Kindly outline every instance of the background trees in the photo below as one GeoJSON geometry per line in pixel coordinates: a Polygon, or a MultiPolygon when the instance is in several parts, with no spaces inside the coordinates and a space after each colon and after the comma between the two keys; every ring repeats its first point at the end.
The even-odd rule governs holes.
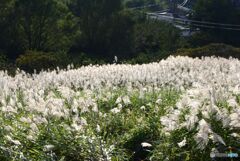
{"type": "Polygon", "coordinates": [[[2,30],[0,32],[1,36],[0,41],[0,47],[10,58],[15,59],[18,55],[23,54],[26,50],[49,51],[68,50],[72,40],[73,35],[76,35],[73,30],[74,27],[71,15],[64,1],[46,0],[12,0],[10,1],[2,0],[1,5],[0,4],[1,10],[0,14],[1,16],[0,25],[2,30]]]}
{"type": "Polygon", "coordinates": [[[179,30],[170,24],[163,22],[151,20],[149,20],[142,23],[135,25],[134,40],[134,45],[136,52],[155,53],[161,51],[173,51],[178,48],[180,44],[179,43],[181,35],[179,30]]]}
{"type": "Polygon", "coordinates": [[[16,53],[21,51],[22,47],[22,42],[20,41],[20,37],[18,32],[17,29],[17,23],[15,23],[17,19],[15,16],[14,11],[15,0],[0,0],[0,43],[0,52],[6,54],[10,57],[16,53]]]}
{"type": "MultiPolygon", "coordinates": [[[[30,63],[32,59],[37,59],[32,61],[37,63],[40,70],[43,59],[38,59],[44,55],[44,61],[48,56],[51,62],[53,54],[57,65],[64,67],[65,64],[73,62],[77,66],[99,63],[109,63],[113,61],[114,56],[117,56],[121,62],[130,62],[141,63],[159,60],[173,53],[179,48],[190,46],[199,46],[214,42],[222,42],[237,46],[240,44],[239,31],[227,30],[221,29],[222,25],[212,29],[201,27],[199,32],[186,40],[181,35],[181,31],[172,25],[164,22],[159,22],[152,19],[147,19],[144,10],[129,9],[128,7],[137,7],[140,5],[157,4],[161,4],[161,9],[166,7],[168,1],[162,0],[95,0],[0,0],[0,56],[0,62],[16,64],[19,67],[32,68],[34,65],[25,61],[19,61],[16,63],[16,59],[21,60],[28,60],[30,63]],[[63,61],[58,60],[65,59],[64,65],[62,65],[63,61]]],[[[238,24],[240,12],[229,0],[196,0],[197,2],[193,13],[192,18],[199,21],[208,21],[222,23],[238,24]]],[[[153,7],[148,10],[153,10],[153,7]]],[[[160,9],[159,7],[154,9],[160,9]]]]}
{"type": "MultiPolygon", "coordinates": [[[[239,7],[235,5],[232,1],[228,0],[197,0],[194,9],[193,16],[192,18],[199,21],[206,21],[219,23],[224,24],[240,24],[239,20],[240,16],[239,7]]],[[[240,36],[239,31],[231,29],[232,28],[237,28],[232,25],[214,25],[214,28],[200,27],[201,31],[201,35],[198,35],[201,40],[200,41],[204,44],[205,42],[205,44],[209,43],[209,39],[212,42],[221,42],[238,46],[240,43],[239,35],[240,36]],[[224,28],[230,28],[228,29],[222,29],[224,28]],[[202,39],[205,37],[207,39],[202,39]],[[207,36],[203,36],[203,34],[205,35],[207,36]]]]}
{"type": "Polygon", "coordinates": [[[55,1],[49,0],[17,0],[15,4],[15,12],[17,17],[18,15],[18,21],[19,29],[23,38],[24,44],[26,49],[31,50],[45,50],[49,48],[53,45],[55,45],[51,42],[54,41],[52,35],[56,32],[58,31],[57,22],[59,18],[60,15],[58,11],[57,4],[55,1]]]}
{"type": "Polygon", "coordinates": [[[103,57],[129,53],[130,45],[131,45],[130,40],[133,23],[130,17],[126,13],[122,12],[122,0],[87,0],[89,1],[81,0],[74,0],[70,6],[71,10],[76,17],[78,17],[79,27],[81,31],[81,35],[78,40],[76,45],[74,46],[75,50],[80,50],[91,54],[92,56],[103,57]]]}

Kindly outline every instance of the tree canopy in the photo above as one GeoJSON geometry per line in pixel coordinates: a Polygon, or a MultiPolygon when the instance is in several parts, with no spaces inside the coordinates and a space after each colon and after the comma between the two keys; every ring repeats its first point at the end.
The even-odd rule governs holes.
{"type": "MultiPolygon", "coordinates": [[[[214,42],[221,42],[238,46],[240,43],[240,32],[232,30],[224,30],[222,25],[215,25],[215,28],[197,27],[201,29],[194,35],[188,38],[181,37],[181,31],[172,24],[157,21],[146,16],[147,9],[129,9],[132,7],[151,4],[161,4],[160,10],[168,4],[168,0],[153,0],[149,1],[145,0],[0,0],[0,52],[2,63],[10,62],[4,60],[8,59],[14,64],[19,64],[27,68],[36,67],[32,62],[36,62],[38,70],[44,64],[40,62],[44,60],[50,62],[54,61],[59,67],[72,62],[76,64],[83,65],[94,63],[112,62],[115,55],[123,62],[130,61],[140,63],[148,59],[153,61],[164,58],[174,52],[179,48],[189,46],[199,46],[214,42]],[[58,60],[65,59],[65,62],[58,60]],[[131,60],[136,58],[137,61],[131,60]]],[[[239,9],[228,0],[197,0],[192,17],[196,21],[207,21],[224,24],[239,24],[239,9]]],[[[227,28],[233,27],[231,25],[227,28]]]]}
{"type": "MultiPolygon", "coordinates": [[[[202,33],[207,35],[209,35],[205,37],[211,37],[212,41],[217,42],[222,42],[235,45],[239,45],[240,42],[239,37],[240,36],[239,31],[233,29],[235,24],[236,25],[240,25],[240,16],[239,7],[235,5],[232,1],[228,0],[197,0],[194,9],[193,15],[193,19],[200,21],[204,21],[216,23],[221,23],[218,25],[211,25],[215,28],[211,28],[204,26],[199,26],[200,30],[201,29],[202,33]]],[[[208,23],[204,24],[208,26],[208,23]]],[[[208,40],[205,41],[208,42],[208,40]]]]}

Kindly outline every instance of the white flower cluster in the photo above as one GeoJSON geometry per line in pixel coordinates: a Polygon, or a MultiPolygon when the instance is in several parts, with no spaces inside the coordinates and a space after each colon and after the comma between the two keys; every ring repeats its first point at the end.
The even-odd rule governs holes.
{"type": "MultiPolygon", "coordinates": [[[[210,139],[215,143],[220,143],[226,145],[222,137],[216,133],[211,129],[211,121],[219,122],[222,129],[226,128],[237,131],[239,130],[240,119],[239,118],[240,106],[236,99],[236,95],[233,94],[233,91],[231,91],[225,87],[219,87],[215,89],[210,89],[203,86],[193,87],[185,92],[180,100],[176,104],[176,108],[170,108],[165,116],[161,117],[161,124],[164,126],[163,131],[164,133],[169,135],[172,131],[184,128],[191,132],[195,127],[199,131],[195,134],[194,138],[198,145],[198,148],[204,149],[207,145],[210,139]],[[222,106],[218,103],[222,101],[226,101],[228,108],[222,106]]],[[[226,87],[229,88],[230,86],[226,87]]]]}

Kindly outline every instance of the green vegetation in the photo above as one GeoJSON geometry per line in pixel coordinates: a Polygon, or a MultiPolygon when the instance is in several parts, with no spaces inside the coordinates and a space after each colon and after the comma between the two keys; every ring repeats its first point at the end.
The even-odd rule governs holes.
{"type": "Polygon", "coordinates": [[[143,12],[136,10],[130,10],[126,8],[126,4],[121,0],[114,1],[110,0],[106,1],[102,0],[88,0],[90,1],[78,0],[65,1],[45,0],[41,1],[37,0],[10,0],[12,1],[1,0],[0,25],[1,29],[0,34],[0,49],[5,55],[8,60],[14,64],[16,62],[18,67],[29,72],[36,68],[36,70],[51,68],[55,65],[62,67],[68,62],[75,64],[77,66],[92,64],[112,63],[115,55],[120,62],[125,62],[142,56],[142,53],[150,59],[152,53],[161,59],[180,46],[175,42],[180,41],[180,31],[171,25],[164,22],[155,22],[152,20],[148,20],[143,12]],[[60,62],[54,58],[59,57],[59,53],[64,53],[64,63],[60,62]],[[28,51],[34,51],[30,55],[28,51]],[[40,62],[47,61],[44,63],[40,62]]]}
{"type": "Polygon", "coordinates": [[[6,67],[8,63],[8,61],[6,55],[0,52],[0,67],[1,69],[6,68],[6,67]]]}
{"type": "MultiPolygon", "coordinates": [[[[194,111],[195,107],[191,109],[190,105],[185,105],[180,111],[178,107],[182,97],[182,92],[169,88],[158,90],[146,91],[143,98],[141,91],[135,90],[130,92],[123,88],[119,88],[115,90],[112,90],[110,96],[108,92],[100,96],[94,94],[90,96],[82,91],[76,91],[74,97],[65,96],[59,90],[48,90],[44,91],[44,96],[49,103],[45,108],[49,110],[49,114],[43,114],[34,110],[30,111],[36,107],[28,107],[22,91],[18,91],[18,112],[5,112],[1,111],[2,116],[0,122],[4,125],[0,134],[0,159],[5,161],[16,160],[34,160],[38,161],[45,160],[58,160],[67,161],[69,160],[80,161],[84,160],[129,161],[152,160],[157,161],[167,160],[171,161],[180,160],[210,161],[209,153],[215,148],[223,152],[227,152],[227,147],[222,145],[220,141],[213,138],[208,133],[208,125],[202,125],[198,122],[204,123],[203,119],[207,120],[212,130],[229,145],[237,148],[240,144],[236,140],[232,134],[236,129],[223,126],[222,120],[218,120],[219,114],[213,114],[208,119],[200,113],[200,108],[196,123],[187,120],[190,113],[186,110],[194,111]],[[87,107],[75,106],[73,101],[90,98],[96,96],[95,100],[97,105],[97,109],[91,106],[87,107]],[[200,139],[208,139],[204,149],[199,149],[198,146],[203,143],[195,141],[201,127],[206,131],[200,139]],[[61,115],[56,111],[66,109],[71,111],[65,115],[61,115]],[[166,124],[175,129],[166,132],[166,124]],[[146,143],[150,145],[149,147],[143,147],[142,143],[146,143]],[[193,128],[189,129],[186,123],[191,125],[193,128]],[[179,127],[174,127],[176,122],[179,127]],[[51,108],[55,111],[51,114],[51,108]],[[65,105],[57,104],[63,102],[65,105]],[[51,101],[56,103],[51,105],[51,101]],[[77,93],[81,93],[80,97],[77,93]],[[177,113],[181,113],[180,117],[177,113]]],[[[226,103],[224,104],[218,104],[219,109],[232,108],[226,103]]],[[[210,102],[205,98],[206,102],[202,102],[202,104],[210,102]]]]}
{"type": "Polygon", "coordinates": [[[54,69],[57,67],[55,66],[62,67],[66,66],[71,62],[65,61],[70,59],[66,56],[67,55],[52,53],[47,53],[41,52],[27,51],[26,54],[22,55],[18,58],[17,57],[16,63],[17,67],[24,70],[28,72],[33,72],[33,68],[34,69],[39,72],[42,69],[46,69],[44,70],[50,69],[54,69]]]}
{"type": "Polygon", "coordinates": [[[210,56],[216,56],[228,58],[231,57],[240,59],[240,48],[236,48],[232,46],[223,44],[210,44],[202,47],[194,48],[178,49],[175,55],[183,56],[187,56],[195,58],[195,57],[210,56]]]}
{"type": "MultiPolygon", "coordinates": [[[[125,89],[118,89],[112,93],[112,97],[109,101],[100,100],[102,99],[97,100],[99,112],[92,112],[94,111],[73,113],[72,112],[71,117],[48,116],[47,120],[42,119],[41,121],[45,121],[36,126],[35,124],[38,135],[32,135],[34,131],[29,138],[28,133],[33,128],[33,124],[29,125],[26,121],[27,118],[35,117],[38,113],[33,113],[23,110],[10,119],[7,119],[7,115],[0,118],[0,122],[5,125],[5,129],[0,134],[0,142],[2,146],[0,150],[0,159],[3,160],[9,161],[13,159],[17,160],[21,160],[23,155],[25,159],[44,160],[51,160],[53,159],[65,161],[73,160],[77,161],[90,160],[96,160],[102,159],[115,161],[120,160],[130,160],[145,159],[155,155],[141,149],[141,142],[148,142],[154,145],[154,147],[163,139],[163,135],[161,133],[160,117],[164,115],[167,108],[174,105],[179,98],[180,92],[172,89],[146,93],[144,98],[140,99],[139,98],[140,93],[137,91],[132,93],[130,98],[131,104],[123,104],[122,111],[118,113],[112,112],[113,106],[120,106],[116,103],[116,99],[128,94],[125,89]],[[7,134],[7,125],[12,126],[13,138],[21,141],[21,145],[11,145],[11,139],[7,142],[4,141],[7,134]],[[71,126],[72,118],[74,123],[74,116],[79,116],[81,116],[81,125],[79,125],[79,129],[74,130],[75,126],[71,126]],[[161,95],[162,102],[156,102],[161,95]],[[11,121],[18,122],[15,126],[11,121]],[[4,149],[3,147],[12,147],[8,149],[4,149]],[[24,154],[18,153],[18,150],[24,154]],[[45,146],[49,144],[49,148],[45,146]],[[51,149],[50,145],[54,145],[51,149]],[[70,126],[73,129],[69,130],[70,126]]],[[[67,99],[53,90],[46,92],[46,96],[50,93],[54,94],[54,99],[67,99]]],[[[19,100],[22,100],[24,105],[24,97],[20,95],[21,91],[19,91],[19,100]]],[[[66,101],[65,105],[70,104],[68,108],[72,108],[71,102],[66,101]]]]}
{"type": "MultiPolygon", "coordinates": [[[[193,14],[191,18],[195,20],[202,21],[213,22],[223,24],[231,24],[240,25],[240,10],[239,6],[235,5],[232,1],[228,0],[197,0],[195,5],[194,6],[193,10],[194,8],[193,14]]],[[[230,44],[235,46],[239,46],[240,42],[240,34],[239,30],[231,30],[232,26],[233,25],[225,26],[219,25],[215,25],[215,28],[207,28],[203,26],[201,27],[200,25],[201,32],[190,41],[196,46],[209,44],[207,43],[223,43],[230,44]],[[228,29],[221,29],[223,28],[230,28],[228,29]]]]}
{"type": "MultiPolygon", "coordinates": [[[[0,0],[0,50],[4,58],[0,59],[4,61],[0,67],[2,69],[8,69],[10,65],[12,70],[16,66],[29,72],[35,68],[38,72],[40,69],[53,68],[54,64],[62,68],[66,67],[66,63],[73,64],[78,67],[83,65],[94,64],[112,63],[116,55],[118,58],[118,63],[145,63],[160,60],[167,57],[181,48],[189,48],[200,47],[212,43],[224,43],[235,46],[239,46],[240,42],[239,37],[239,31],[235,31],[218,29],[207,29],[200,26],[200,31],[187,38],[181,37],[181,31],[172,24],[151,19],[147,19],[146,12],[156,10],[166,9],[169,4],[168,0],[153,0],[149,1],[143,0],[74,0],[0,0]],[[158,4],[161,6],[152,7],[141,9],[131,9],[131,7],[136,7],[150,4],[158,4]],[[34,51],[34,56],[29,55],[29,51],[34,51]],[[52,57],[59,59],[64,59],[64,61],[54,60],[52,57]],[[42,53],[47,53],[43,58],[42,53]],[[39,63],[46,60],[46,63],[39,63]],[[4,67],[3,63],[8,65],[4,67]],[[28,59],[27,63],[25,59],[28,59]]],[[[239,8],[236,8],[229,0],[197,0],[195,6],[190,18],[201,21],[208,21],[222,23],[238,24],[240,15],[239,8]]]]}

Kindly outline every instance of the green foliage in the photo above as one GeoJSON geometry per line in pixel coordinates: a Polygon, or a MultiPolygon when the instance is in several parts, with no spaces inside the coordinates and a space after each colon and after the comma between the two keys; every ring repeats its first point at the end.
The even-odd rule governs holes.
{"type": "Polygon", "coordinates": [[[131,30],[133,23],[131,19],[126,12],[121,12],[122,5],[120,0],[114,0],[116,1],[108,0],[91,0],[87,1],[83,0],[76,0],[71,3],[70,8],[74,15],[78,17],[80,30],[81,30],[81,35],[78,39],[75,45],[75,50],[80,50],[86,53],[88,53],[97,57],[102,57],[107,58],[105,57],[113,56],[119,54],[124,54],[129,53],[129,49],[131,46],[131,30]]]}
{"type": "Polygon", "coordinates": [[[18,31],[17,18],[15,15],[14,10],[15,0],[0,0],[0,29],[1,27],[0,34],[0,49],[8,55],[8,57],[13,58],[15,58],[13,53],[20,52],[22,51],[22,47],[23,43],[21,40],[22,40],[19,35],[18,31]]]}
{"type": "Polygon", "coordinates": [[[63,51],[64,52],[59,52],[55,53],[51,52],[45,52],[31,51],[27,51],[27,52],[16,59],[16,63],[17,67],[21,69],[30,73],[34,73],[34,69],[38,72],[42,70],[48,70],[48,69],[52,70],[57,68],[58,66],[61,70],[67,68],[70,64],[74,65],[75,68],[88,65],[93,64],[93,65],[97,64],[99,65],[107,63],[102,60],[92,58],[88,57],[85,53],[76,54],[74,55],[70,55],[63,51]]]}
{"type": "Polygon", "coordinates": [[[0,10],[0,17],[1,15],[0,24],[1,29],[0,34],[1,34],[0,43],[0,48],[4,50],[7,54],[10,59],[16,59],[19,55],[19,53],[22,53],[26,50],[51,51],[55,51],[64,50],[68,51],[72,45],[75,38],[79,33],[78,29],[76,27],[77,22],[74,17],[69,10],[67,6],[67,2],[63,0],[59,1],[51,0],[32,0],[11,0],[9,1],[1,0],[0,10]]]}
{"type": "Polygon", "coordinates": [[[5,69],[8,63],[8,61],[6,55],[0,52],[0,69],[5,69]]]}
{"type": "Polygon", "coordinates": [[[15,63],[13,63],[9,60],[5,54],[0,51],[0,70],[3,70],[7,71],[9,75],[14,75],[16,70],[16,68],[14,64],[15,63]]]}
{"type": "Polygon", "coordinates": [[[152,10],[150,11],[159,10],[157,11],[161,10],[166,9],[168,5],[166,1],[164,0],[124,0],[124,4],[126,7],[127,8],[132,8],[137,7],[146,6],[150,4],[153,5],[151,4],[156,4],[156,6],[149,7],[145,8],[142,8],[142,10],[152,10]]]}
{"type": "Polygon", "coordinates": [[[180,31],[172,25],[168,23],[164,22],[151,20],[147,20],[146,22],[138,24],[135,27],[134,39],[135,43],[135,50],[139,52],[155,52],[160,50],[169,51],[173,51],[178,47],[178,43],[180,39],[180,31]]]}
{"type": "MultiPolygon", "coordinates": [[[[194,7],[194,11],[192,16],[192,20],[193,19],[200,21],[206,21],[219,23],[226,24],[239,24],[240,15],[240,11],[239,9],[232,1],[228,0],[199,0],[195,2],[197,3],[194,7]]],[[[201,30],[201,34],[206,35],[211,37],[211,39],[205,41],[207,42],[212,41],[210,42],[221,43],[226,43],[234,45],[239,45],[239,35],[240,37],[239,31],[230,30],[222,29],[220,29],[224,27],[227,28],[235,28],[230,25],[231,26],[214,25],[214,28],[207,28],[199,26],[201,30]]]]}
{"type": "MultiPolygon", "coordinates": [[[[162,90],[154,92],[145,92],[146,96],[139,100],[139,91],[133,92],[130,99],[132,103],[128,105],[123,104],[124,108],[120,113],[112,113],[110,110],[115,106],[117,106],[116,99],[127,94],[127,90],[123,88],[114,90],[112,100],[108,100],[103,104],[98,102],[98,110],[104,113],[90,111],[84,113],[80,112],[74,114],[70,117],[60,117],[48,116],[45,123],[35,124],[36,123],[31,124],[21,121],[21,117],[30,118],[40,114],[35,111],[20,111],[8,119],[8,115],[4,115],[0,119],[0,123],[5,125],[0,134],[0,141],[1,145],[0,150],[0,159],[5,160],[22,160],[23,155],[25,159],[38,161],[43,160],[60,160],[65,161],[72,160],[76,161],[89,160],[101,160],[100,158],[116,161],[121,160],[128,160],[136,158],[147,159],[145,158],[152,156],[149,154],[144,156],[138,152],[138,148],[141,147],[141,142],[148,142],[153,143],[159,139],[161,129],[159,125],[160,116],[164,115],[164,110],[169,106],[174,105],[179,98],[180,93],[174,90],[162,90]],[[71,127],[75,114],[80,118],[85,120],[88,124],[81,125],[81,130],[68,129],[73,127],[71,127]],[[16,140],[19,140],[22,144],[17,146],[6,140],[4,136],[9,135],[7,129],[8,124],[11,128],[12,132],[11,137],[16,140]],[[31,134],[33,138],[28,138],[29,131],[32,127],[33,124],[37,127],[38,135],[31,134]],[[161,96],[163,101],[160,105],[154,102],[161,96]],[[49,151],[45,150],[44,145],[54,145],[49,151]],[[142,105],[146,106],[146,109],[140,109],[142,105]],[[101,130],[96,130],[98,124],[101,130]],[[111,155],[111,159],[106,157],[111,155]]],[[[19,91],[18,99],[20,104],[24,105],[26,100],[24,99],[23,91],[19,91]]],[[[52,90],[48,92],[43,92],[47,95],[52,92],[56,98],[68,100],[52,90]]],[[[104,101],[100,99],[98,101],[104,101]]]]}
{"type": "Polygon", "coordinates": [[[141,64],[144,63],[148,63],[153,61],[157,61],[167,57],[168,56],[179,47],[184,45],[183,40],[180,35],[180,31],[172,25],[168,23],[159,21],[150,20],[146,20],[143,22],[137,22],[134,28],[134,34],[133,38],[134,38],[133,42],[134,46],[134,52],[140,54],[135,54],[135,57],[127,61],[128,62],[133,64],[137,63],[141,64]]]}
{"type": "Polygon", "coordinates": [[[152,57],[148,55],[151,55],[149,54],[141,53],[139,54],[135,57],[130,60],[127,61],[127,63],[132,64],[143,64],[148,62],[151,61],[152,57]]]}
{"type": "Polygon", "coordinates": [[[187,41],[190,47],[198,47],[210,44],[210,43],[215,42],[217,43],[218,42],[216,38],[215,38],[209,33],[203,32],[205,33],[201,32],[197,32],[187,39],[187,41]]]}
{"type": "Polygon", "coordinates": [[[18,59],[17,57],[16,63],[17,67],[28,72],[32,72],[35,70],[38,72],[42,70],[53,69],[55,69],[57,66],[62,67],[66,67],[66,66],[69,62],[68,63],[69,58],[64,53],[62,54],[40,52],[32,51],[28,51],[23,55],[21,55],[18,59]]]}
{"type": "MultiPolygon", "coordinates": [[[[201,31],[188,38],[186,42],[182,37],[179,30],[171,24],[147,19],[146,13],[148,9],[136,10],[132,10],[127,8],[143,5],[154,4],[160,4],[158,8],[165,8],[169,2],[162,0],[96,0],[58,0],[0,0],[0,49],[6,54],[7,58],[14,62],[18,58],[20,53],[25,53],[29,50],[50,53],[58,53],[48,58],[45,54],[41,59],[47,63],[37,63],[39,65],[34,66],[30,59],[36,60],[35,56],[31,57],[27,55],[31,69],[27,69],[27,65],[21,68],[29,71],[36,67],[40,70],[50,67],[54,64],[65,68],[66,63],[73,64],[78,67],[83,65],[94,64],[112,63],[114,56],[118,57],[120,61],[134,64],[137,63],[146,63],[159,60],[165,58],[180,48],[185,47],[197,47],[211,43],[224,43],[238,46],[240,42],[240,32],[236,31],[230,31],[219,29],[208,29],[200,27],[201,31]],[[59,54],[62,50],[66,54],[59,54]]],[[[193,14],[191,18],[201,21],[207,21],[224,23],[239,24],[240,11],[229,0],[203,0],[195,1],[195,0],[190,3],[196,3],[193,14]]],[[[14,65],[8,65],[8,68],[14,69],[14,65]]],[[[178,4],[183,1],[177,0],[178,4]]],[[[157,8],[150,8],[151,11],[157,8]]]]}
{"type": "Polygon", "coordinates": [[[95,64],[102,65],[102,64],[106,64],[106,62],[102,59],[98,59],[87,56],[85,53],[81,53],[79,54],[75,54],[70,56],[69,58],[69,62],[73,64],[75,68],[76,67],[79,67],[88,65],[93,64],[91,65],[95,64]]]}
{"type": "Polygon", "coordinates": [[[53,49],[57,44],[58,38],[61,38],[61,34],[62,32],[60,27],[58,24],[61,19],[61,17],[64,17],[66,13],[67,8],[63,8],[57,1],[51,0],[17,0],[15,4],[15,11],[17,14],[18,20],[17,22],[20,28],[20,33],[23,38],[23,40],[25,43],[25,48],[28,50],[40,50],[53,49]]]}
{"type": "Polygon", "coordinates": [[[149,1],[143,0],[126,0],[125,4],[126,6],[126,7],[130,8],[135,7],[144,6],[144,5],[156,3],[155,0],[147,0],[149,1]]]}
{"type": "Polygon", "coordinates": [[[140,53],[136,56],[131,59],[123,61],[125,62],[123,63],[134,64],[144,64],[153,62],[157,62],[169,56],[171,54],[168,52],[164,52],[166,51],[160,52],[162,51],[155,53],[144,53],[142,52],[140,53]]]}
{"type": "Polygon", "coordinates": [[[240,49],[238,48],[233,47],[229,45],[223,44],[210,44],[205,46],[196,48],[182,49],[177,50],[177,51],[174,55],[186,56],[193,57],[211,56],[216,56],[228,58],[231,56],[232,57],[240,59],[240,49]]]}
{"type": "Polygon", "coordinates": [[[223,23],[233,23],[236,19],[236,8],[232,2],[228,0],[198,0],[194,8],[194,18],[198,20],[211,21],[223,23]]]}

